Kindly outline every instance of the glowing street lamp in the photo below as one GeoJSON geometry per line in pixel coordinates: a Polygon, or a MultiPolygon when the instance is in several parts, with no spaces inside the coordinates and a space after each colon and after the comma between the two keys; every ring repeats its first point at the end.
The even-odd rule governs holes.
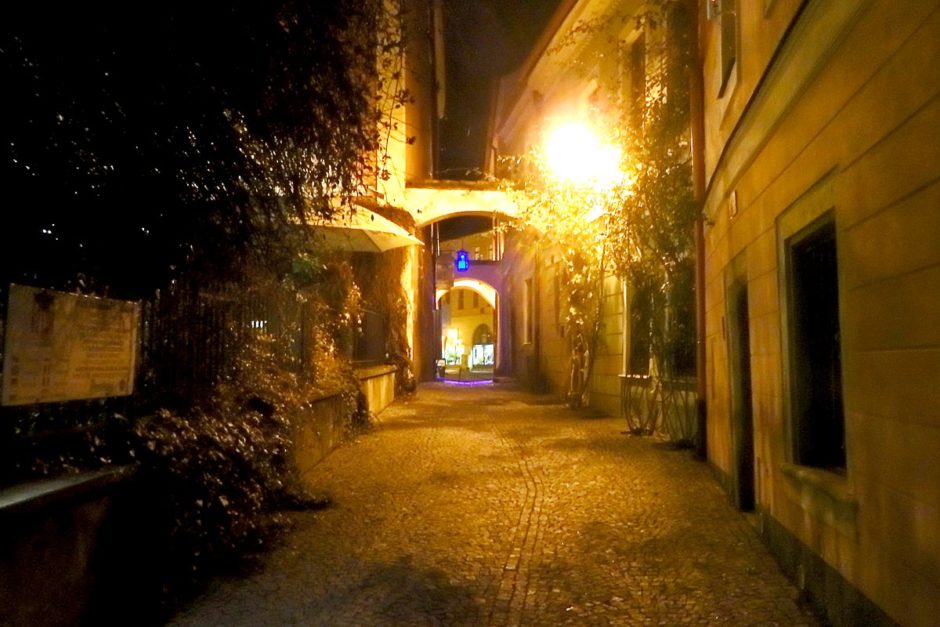
{"type": "Polygon", "coordinates": [[[602,189],[610,189],[619,183],[623,178],[621,167],[621,152],[616,146],[602,141],[592,127],[583,122],[568,122],[555,127],[547,134],[544,145],[544,154],[546,163],[552,174],[558,181],[579,186],[587,186],[602,189]]]}

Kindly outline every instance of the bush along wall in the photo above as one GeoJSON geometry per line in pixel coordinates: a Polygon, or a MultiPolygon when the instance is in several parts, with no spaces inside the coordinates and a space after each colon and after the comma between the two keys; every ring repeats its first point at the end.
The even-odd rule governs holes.
{"type": "Polygon", "coordinates": [[[396,78],[386,85],[378,58],[401,59],[401,15],[381,0],[339,0],[328,3],[271,2],[247,8],[220,4],[165,3],[143,22],[132,12],[84,6],[51,14],[39,5],[18,5],[0,24],[0,76],[10,92],[0,124],[0,169],[10,207],[30,207],[5,215],[0,256],[0,302],[9,283],[143,302],[139,379],[133,397],[0,409],[0,482],[4,485],[118,464],[139,466],[124,529],[140,525],[130,540],[160,564],[152,569],[144,559],[126,564],[138,573],[150,568],[154,585],[171,601],[211,570],[271,541],[283,527],[283,509],[309,503],[291,464],[294,422],[317,396],[339,393],[350,430],[363,426],[368,419],[346,350],[361,301],[349,259],[325,254],[303,226],[315,217],[328,218],[339,206],[365,194],[385,172],[381,149],[394,126],[383,113],[386,99],[401,104],[405,95],[396,78]]]}
{"type": "Polygon", "coordinates": [[[348,355],[347,344],[360,307],[359,291],[348,262],[337,255],[303,256],[303,262],[283,274],[255,273],[249,290],[262,305],[253,310],[254,321],[240,321],[241,328],[255,326],[238,344],[234,359],[220,370],[208,395],[196,403],[171,407],[157,405],[135,422],[129,445],[140,465],[141,494],[148,499],[156,535],[166,548],[159,555],[164,605],[171,606],[217,569],[240,565],[245,556],[264,548],[279,537],[289,521],[286,511],[323,505],[322,501],[305,492],[295,464],[299,421],[309,418],[314,401],[325,396],[339,397],[345,429],[350,433],[369,427],[370,417],[348,355]]]}
{"type": "MultiPolygon", "coordinates": [[[[347,263],[335,260],[319,265],[323,273],[299,287],[290,276],[265,275],[239,290],[253,301],[249,313],[255,324],[238,316],[207,315],[223,327],[238,327],[227,334],[212,328],[195,333],[191,325],[159,324],[160,334],[149,332],[136,395],[129,398],[4,409],[5,429],[4,448],[18,453],[3,460],[5,480],[10,483],[85,471],[117,464],[134,464],[137,469],[132,487],[121,491],[119,521],[108,521],[110,551],[136,555],[128,561],[115,554],[96,561],[96,568],[123,569],[122,578],[96,572],[103,583],[102,596],[112,597],[125,576],[138,583],[120,596],[122,601],[95,604],[97,616],[109,616],[128,610],[129,599],[138,599],[140,605],[157,604],[167,613],[199,589],[208,575],[245,564],[245,558],[271,545],[288,526],[290,510],[324,505],[322,501],[304,492],[295,463],[299,421],[309,419],[316,400],[330,395],[341,407],[342,423],[349,434],[369,427],[370,415],[344,346],[356,317],[358,291],[347,263]],[[209,354],[206,338],[224,338],[224,355],[215,357],[212,376],[198,386],[184,386],[187,395],[170,393],[177,380],[199,378],[192,370],[204,365],[191,354],[194,339],[209,354]]],[[[205,299],[176,291],[174,298],[196,304],[189,317],[207,313],[205,299]]],[[[207,300],[230,312],[232,305],[217,288],[207,300]]],[[[167,307],[175,321],[180,309],[167,307]]]]}

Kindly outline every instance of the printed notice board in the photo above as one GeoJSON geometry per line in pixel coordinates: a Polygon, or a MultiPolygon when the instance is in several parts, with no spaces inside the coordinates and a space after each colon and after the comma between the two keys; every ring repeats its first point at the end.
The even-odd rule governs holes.
{"type": "Polygon", "coordinates": [[[10,286],[5,330],[2,381],[2,405],[17,405],[130,395],[133,391],[138,343],[140,303],[84,296],[29,287],[14,284],[10,286]]]}

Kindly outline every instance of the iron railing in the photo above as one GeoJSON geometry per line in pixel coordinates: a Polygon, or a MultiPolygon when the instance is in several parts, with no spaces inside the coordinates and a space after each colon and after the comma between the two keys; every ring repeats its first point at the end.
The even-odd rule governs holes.
{"type": "Polygon", "coordinates": [[[631,433],[647,435],[658,433],[664,434],[672,442],[683,445],[691,445],[695,438],[697,429],[695,397],[696,389],[694,377],[664,378],[638,374],[621,375],[621,410],[631,433]]]}

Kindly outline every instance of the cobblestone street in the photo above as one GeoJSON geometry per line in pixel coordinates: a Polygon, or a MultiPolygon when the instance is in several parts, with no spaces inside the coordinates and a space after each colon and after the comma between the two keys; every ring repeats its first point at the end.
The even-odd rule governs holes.
{"type": "Polygon", "coordinates": [[[315,493],[329,495],[335,503],[324,511],[297,514],[297,526],[284,543],[265,558],[265,567],[247,578],[220,580],[174,621],[179,625],[636,625],[722,624],[737,625],[813,625],[813,617],[796,603],[797,590],[785,579],[748,522],[732,508],[705,465],[650,439],[627,437],[622,420],[581,415],[503,385],[474,387],[431,385],[423,387],[415,400],[397,403],[383,413],[378,429],[337,450],[305,478],[315,493]]]}

